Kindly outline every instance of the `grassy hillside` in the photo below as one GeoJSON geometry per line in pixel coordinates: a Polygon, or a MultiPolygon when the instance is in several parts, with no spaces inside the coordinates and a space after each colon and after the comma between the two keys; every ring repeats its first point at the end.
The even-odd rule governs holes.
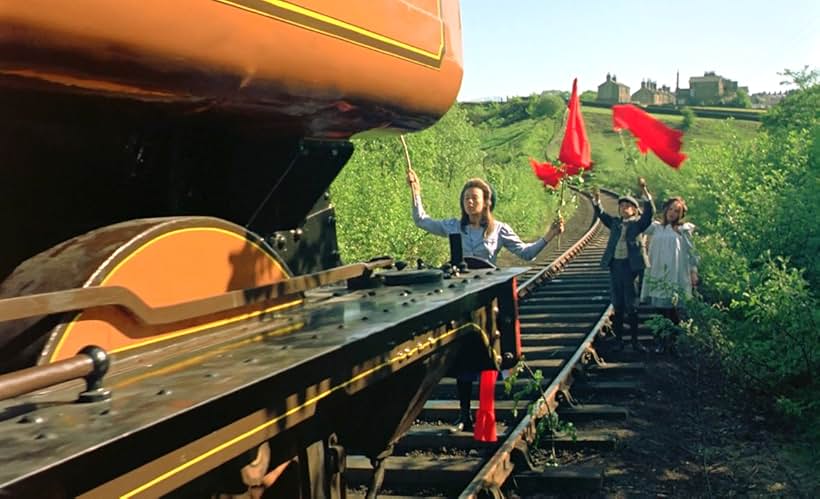
{"type": "MultiPolygon", "coordinates": [[[[637,163],[627,164],[624,147],[634,156],[635,147],[628,132],[624,132],[622,136],[612,130],[611,109],[587,107],[582,108],[592,149],[592,156],[595,164],[589,180],[594,184],[617,189],[632,189],[636,177],[640,175],[657,180],[656,184],[665,192],[668,187],[681,182],[688,183],[685,162],[680,172],[671,169],[650,153],[645,157],[638,158],[637,163]]],[[[557,156],[562,136],[561,116],[555,117],[527,118],[507,124],[499,123],[492,113],[472,109],[470,115],[479,132],[482,150],[485,154],[485,164],[518,167],[528,164],[529,156],[541,160],[546,157],[553,159],[557,156]],[[556,125],[559,129],[553,138],[556,125]]],[[[696,118],[684,138],[684,151],[691,155],[706,146],[735,141],[744,142],[753,139],[760,126],[758,122],[696,118]]],[[[682,122],[682,116],[656,115],[659,120],[678,129],[682,122]]],[[[504,112],[504,105],[493,104],[500,114],[504,112]]]]}

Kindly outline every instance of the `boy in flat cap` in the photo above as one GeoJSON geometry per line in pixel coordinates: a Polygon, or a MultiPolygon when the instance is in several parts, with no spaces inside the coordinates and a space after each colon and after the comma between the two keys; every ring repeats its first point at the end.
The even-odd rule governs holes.
{"type": "Polygon", "coordinates": [[[593,205],[596,213],[604,225],[610,229],[610,235],[600,266],[609,269],[611,281],[611,299],[614,310],[613,327],[617,340],[615,348],[618,352],[623,349],[624,314],[628,315],[632,337],[632,348],[636,351],[645,351],[638,341],[638,316],[637,312],[640,281],[643,271],[649,264],[642,234],[651,224],[654,213],[654,206],[644,178],[639,178],[638,182],[642,195],[642,208],[634,197],[626,195],[619,198],[618,203],[620,217],[614,217],[603,211],[600,205],[600,198],[597,189],[593,192],[593,205]]]}

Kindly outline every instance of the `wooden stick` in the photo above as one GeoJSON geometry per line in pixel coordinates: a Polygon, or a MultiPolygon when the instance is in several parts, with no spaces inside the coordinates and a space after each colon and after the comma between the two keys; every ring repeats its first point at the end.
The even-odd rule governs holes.
{"type": "Polygon", "coordinates": [[[400,135],[400,140],[403,146],[404,150],[405,157],[407,165],[406,171],[412,170],[411,160],[410,159],[408,147],[406,143],[404,135],[400,135]]]}

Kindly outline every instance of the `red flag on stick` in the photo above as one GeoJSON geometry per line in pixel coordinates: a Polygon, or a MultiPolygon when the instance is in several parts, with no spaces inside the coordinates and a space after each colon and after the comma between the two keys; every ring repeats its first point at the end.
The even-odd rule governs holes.
{"type": "Polygon", "coordinates": [[[561,180],[563,173],[553,165],[548,162],[540,163],[530,157],[530,163],[535,174],[545,185],[549,185],[554,189],[557,187],[561,180]]]}
{"type": "Polygon", "coordinates": [[[497,441],[496,423],[494,404],[495,385],[499,371],[491,370],[486,370],[481,372],[480,378],[479,397],[479,408],[476,415],[474,430],[474,439],[478,441],[489,442],[493,442],[497,441]]]}
{"type": "Polygon", "coordinates": [[[674,168],[679,168],[687,156],[681,152],[683,132],[670,128],[644,111],[631,104],[613,106],[613,127],[616,132],[626,128],[636,137],[639,150],[644,154],[651,149],[662,161],[674,168]]]}
{"type": "MultiPolygon", "coordinates": [[[[573,82],[572,94],[568,104],[569,110],[565,133],[560,150],[558,159],[566,165],[571,165],[585,169],[590,168],[591,162],[591,149],[585,128],[583,117],[581,113],[579,97],[577,91],[577,77],[573,82]]],[[[577,174],[577,169],[574,174],[567,171],[568,175],[577,174]]]]}

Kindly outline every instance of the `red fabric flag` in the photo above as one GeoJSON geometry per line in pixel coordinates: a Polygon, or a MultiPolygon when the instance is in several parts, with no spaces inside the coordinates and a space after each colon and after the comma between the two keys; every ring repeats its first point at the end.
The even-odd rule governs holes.
{"type": "Polygon", "coordinates": [[[567,164],[563,165],[562,165],[561,169],[563,173],[567,176],[572,176],[577,175],[581,172],[582,168],[582,167],[576,165],[567,164]]]}
{"type": "Polygon", "coordinates": [[[496,421],[494,406],[494,399],[495,385],[499,371],[493,370],[486,370],[481,372],[479,392],[479,408],[476,414],[476,418],[474,428],[474,439],[478,441],[487,442],[497,442],[496,421]]]}
{"type": "Polygon", "coordinates": [[[636,137],[638,149],[644,154],[651,149],[662,161],[674,168],[679,168],[687,156],[681,152],[683,132],[670,128],[644,111],[633,105],[613,105],[613,126],[614,130],[628,129],[636,137]]]}
{"type": "Polygon", "coordinates": [[[540,163],[530,157],[530,163],[535,174],[545,185],[550,185],[553,189],[557,187],[561,180],[563,173],[553,165],[548,162],[540,163]]]}
{"type": "Polygon", "coordinates": [[[567,165],[571,165],[585,169],[591,168],[591,149],[585,128],[583,117],[581,113],[580,102],[577,90],[577,77],[573,82],[572,94],[568,106],[569,110],[565,133],[560,150],[558,159],[567,165]]]}

